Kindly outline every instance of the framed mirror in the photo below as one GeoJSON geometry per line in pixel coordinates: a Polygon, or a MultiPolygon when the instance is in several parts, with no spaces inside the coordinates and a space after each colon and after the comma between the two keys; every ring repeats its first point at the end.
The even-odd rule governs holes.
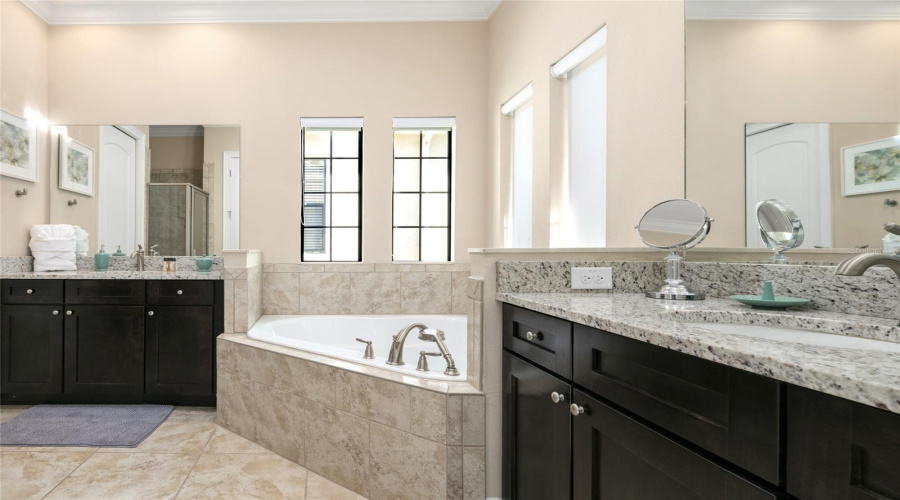
{"type": "Polygon", "coordinates": [[[194,256],[220,254],[224,248],[239,248],[240,138],[240,128],[236,126],[198,125],[72,125],[51,127],[51,223],[77,225],[88,234],[88,245],[81,250],[81,255],[93,255],[103,245],[110,253],[120,250],[127,255],[141,245],[151,253],[169,256],[194,256]]]}

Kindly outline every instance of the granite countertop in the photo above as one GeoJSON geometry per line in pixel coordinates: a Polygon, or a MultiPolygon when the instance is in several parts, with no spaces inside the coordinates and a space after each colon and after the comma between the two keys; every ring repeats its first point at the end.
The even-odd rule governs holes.
{"type": "Polygon", "coordinates": [[[755,310],[729,299],[715,298],[694,302],[677,302],[649,299],[640,294],[511,293],[501,293],[496,296],[500,301],[681,352],[900,414],[900,354],[880,351],[825,347],[721,333],[683,322],[707,322],[760,324],[819,331],[900,343],[900,330],[895,319],[860,316],[810,310],[768,311],[755,310]]]}
{"type": "Polygon", "coordinates": [[[122,271],[112,270],[106,271],[84,270],[66,271],[34,272],[28,271],[4,273],[0,278],[5,279],[102,279],[125,280],[138,280],[142,279],[155,280],[223,280],[223,273],[219,271],[202,272],[194,271],[179,271],[175,273],[166,273],[162,271],[122,271]]]}

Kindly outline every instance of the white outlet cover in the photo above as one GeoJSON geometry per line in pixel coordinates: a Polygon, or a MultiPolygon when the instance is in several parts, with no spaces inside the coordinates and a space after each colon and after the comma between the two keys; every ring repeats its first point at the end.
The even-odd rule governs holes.
{"type": "Polygon", "coordinates": [[[612,272],[612,268],[606,267],[573,267],[571,270],[571,289],[613,289],[612,272]]]}

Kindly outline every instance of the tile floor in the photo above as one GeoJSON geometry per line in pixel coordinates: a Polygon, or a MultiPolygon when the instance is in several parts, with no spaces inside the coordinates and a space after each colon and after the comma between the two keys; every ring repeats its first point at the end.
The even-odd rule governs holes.
{"type": "MultiPolygon", "coordinates": [[[[287,498],[299,500],[359,500],[364,498],[217,425],[213,408],[177,407],[166,421],[136,448],[22,447],[0,447],[0,496],[3,500],[26,499],[178,499],[212,498],[229,499],[270,499],[287,498]]],[[[5,421],[26,410],[26,406],[2,406],[0,410],[0,421],[5,421]]]]}

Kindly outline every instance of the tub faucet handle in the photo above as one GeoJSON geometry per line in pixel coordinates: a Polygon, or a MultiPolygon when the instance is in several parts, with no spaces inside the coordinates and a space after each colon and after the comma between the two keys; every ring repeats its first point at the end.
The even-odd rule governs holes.
{"type": "Polygon", "coordinates": [[[369,341],[358,338],[356,338],[357,341],[366,344],[365,352],[364,353],[363,359],[373,359],[375,358],[373,349],[372,345],[372,341],[369,341]]]}
{"type": "Polygon", "coordinates": [[[431,353],[424,351],[420,351],[420,354],[416,370],[421,372],[425,372],[429,371],[427,360],[426,356],[441,356],[441,353],[431,353]]]}

